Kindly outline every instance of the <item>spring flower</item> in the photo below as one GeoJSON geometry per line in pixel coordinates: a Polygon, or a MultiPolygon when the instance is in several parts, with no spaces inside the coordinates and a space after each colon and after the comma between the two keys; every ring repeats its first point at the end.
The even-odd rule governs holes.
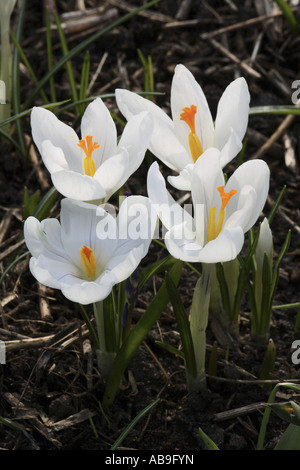
{"type": "Polygon", "coordinates": [[[194,214],[190,214],[178,204],[174,200],[167,190],[164,178],[159,171],[158,165],[155,161],[148,171],[148,194],[157,209],[159,216],[167,230],[164,238],[167,248],[171,255],[184,261],[210,263],[224,262],[234,259],[240,251],[244,242],[244,234],[253,226],[260,214],[266,201],[269,185],[269,168],[263,160],[255,160],[246,162],[239,167],[225,183],[220,161],[220,151],[210,147],[197,161],[194,166],[191,183],[191,192],[194,214]]]}
{"type": "Polygon", "coordinates": [[[146,112],[142,112],[127,123],[118,144],[116,127],[108,109],[100,98],[96,98],[86,109],[81,122],[81,140],[71,127],[63,123],[51,111],[38,107],[34,107],[31,114],[31,123],[33,139],[51,176],[54,185],[61,194],[72,199],[93,202],[104,202],[126,182],[128,178],[141,165],[152,130],[151,116],[146,112]]]}
{"type": "Polygon", "coordinates": [[[258,269],[262,271],[264,256],[265,253],[272,267],[273,255],[273,239],[271,230],[267,218],[264,218],[261,224],[260,229],[258,241],[256,249],[256,260],[258,269]]]}
{"type": "Polygon", "coordinates": [[[132,274],[148,251],[152,236],[149,222],[151,215],[150,203],[149,199],[141,196],[130,196],[123,201],[116,218],[101,207],[91,204],[66,198],[62,200],[60,222],[56,219],[47,219],[40,222],[32,216],[26,219],[24,229],[25,240],[32,257],[30,261],[30,271],[37,280],[46,286],[56,289],[60,289],[64,296],[70,300],[84,305],[100,301],[108,296],[114,285],[126,279],[132,274]],[[149,237],[128,237],[128,214],[132,214],[139,213],[139,223],[149,226],[149,237]],[[115,236],[105,236],[102,229],[103,224],[98,225],[102,220],[106,220],[107,224],[114,229],[115,236]]]}
{"type": "Polygon", "coordinates": [[[121,89],[116,89],[116,100],[121,113],[128,119],[140,112],[146,110],[152,113],[154,121],[154,127],[149,146],[150,151],[159,159],[170,168],[180,174],[176,176],[168,176],[168,182],[178,189],[190,190],[192,170],[195,163],[202,155],[204,151],[211,147],[218,148],[220,152],[220,163],[222,168],[238,154],[242,147],[242,141],[246,131],[248,120],[250,98],[247,84],[244,78],[239,78],[233,81],[225,90],[218,104],[216,118],[214,123],[207,101],[202,89],[188,69],[181,64],[176,66],[172,82],[170,103],[172,118],[167,115],[163,110],[153,103],[135,93],[121,89]]]}

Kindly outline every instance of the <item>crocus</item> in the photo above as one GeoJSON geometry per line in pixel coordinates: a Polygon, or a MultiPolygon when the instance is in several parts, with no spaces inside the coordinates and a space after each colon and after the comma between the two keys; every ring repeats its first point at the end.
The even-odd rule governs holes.
{"type": "Polygon", "coordinates": [[[56,289],[60,289],[66,298],[83,305],[98,302],[106,298],[111,291],[114,285],[128,278],[138,266],[142,258],[147,254],[152,237],[151,228],[155,223],[149,223],[151,216],[151,205],[148,198],[141,196],[130,196],[122,202],[117,218],[107,212],[104,208],[91,204],[66,198],[61,201],[60,223],[57,219],[46,219],[41,222],[31,216],[25,220],[24,231],[25,241],[32,256],[30,260],[30,271],[37,280],[46,286],[56,289]],[[128,224],[138,212],[140,224],[148,225],[149,231],[149,237],[129,237],[128,224]],[[104,234],[104,221],[106,226],[110,227],[108,234],[104,234]]]}
{"type": "Polygon", "coordinates": [[[264,255],[266,254],[271,266],[273,259],[273,239],[271,230],[267,218],[264,218],[261,224],[260,229],[258,241],[256,249],[256,260],[258,269],[262,270],[263,265],[264,255]]]}
{"type": "Polygon", "coordinates": [[[61,121],[50,111],[40,107],[34,107],[31,114],[31,123],[33,139],[50,174],[55,187],[63,196],[77,200],[93,202],[103,202],[108,200],[112,194],[122,187],[129,177],[142,163],[152,130],[152,119],[148,112],[143,112],[131,119],[125,127],[118,143],[116,127],[108,109],[100,98],[97,98],[87,106],[81,121],[81,139],[77,136],[76,132],[69,126],[61,121]]]}
{"type": "Polygon", "coordinates": [[[191,72],[184,66],[180,64],[175,67],[170,94],[170,105],[172,118],[167,115],[159,106],[135,93],[122,89],[116,89],[116,100],[121,113],[128,119],[142,111],[148,110],[152,115],[154,120],[154,127],[148,149],[159,159],[171,169],[180,174],[176,176],[169,176],[167,181],[175,187],[184,190],[190,190],[192,170],[195,163],[209,147],[220,149],[220,164],[222,168],[238,154],[242,147],[242,141],[245,134],[248,122],[250,96],[245,79],[241,77],[230,83],[225,90],[218,103],[216,117],[214,122],[205,96],[201,87],[196,81],[191,72]]]}
{"type": "Polygon", "coordinates": [[[210,147],[196,162],[193,169],[191,184],[191,193],[194,213],[192,215],[179,205],[175,201],[167,190],[165,181],[159,170],[157,162],[153,163],[149,170],[147,184],[149,196],[157,210],[162,222],[166,229],[165,238],[166,246],[171,255],[184,261],[193,262],[213,263],[229,261],[235,258],[241,250],[244,242],[244,235],[254,224],[258,218],[265,204],[269,187],[269,168],[263,160],[254,160],[246,162],[239,166],[225,184],[224,175],[221,168],[220,151],[210,147]]]}

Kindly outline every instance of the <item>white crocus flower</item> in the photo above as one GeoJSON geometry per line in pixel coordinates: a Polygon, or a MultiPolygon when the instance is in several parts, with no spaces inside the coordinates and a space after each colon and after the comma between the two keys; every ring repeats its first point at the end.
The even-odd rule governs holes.
{"type": "Polygon", "coordinates": [[[247,84],[244,78],[239,78],[230,83],[222,95],[218,104],[216,118],[214,122],[205,96],[202,89],[190,71],[184,66],[180,64],[175,67],[174,76],[172,82],[170,103],[172,118],[167,115],[159,106],[133,92],[121,89],[116,89],[116,101],[121,112],[128,120],[133,116],[145,110],[152,114],[154,121],[154,127],[149,146],[149,150],[159,159],[170,168],[180,174],[176,176],[168,176],[168,182],[178,189],[190,190],[192,169],[195,163],[205,150],[211,147],[218,148],[220,152],[220,163],[222,168],[237,155],[241,149],[248,122],[250,97],[247,84]]]}
{"type": "Polygon", "coordinates": [[[158,168],[158,164],[154,162],[149,170],[147,183],[149,196],[157,210],[160,218],[167,231],[164,238],[168,251],[176,258],[189,262],[215,263],[228,261],[236,258],[244,243],[244,234],[253,226],[260,214],[265,204],[269,187],[269,169],[266,163],[261,160],[248,161],[238,167],[226,184],[221,166],[219,150],[212,148],[204,152],[201,158],[195,163],[192,175],[191,192],[194,212],[193,216],[175,202],[167,190],[165,181],[158,168]]]}
{"type": "Polygon", "coordinates": [[[25,240],[32,257],[30,261],[30,271],[38,281],[48,287],[61,290],[65,297],[70,300],[84,305],[101,301],[109,295],[114,285],[128,278],[137,267],[143,257],[147,254],[152,236],[151,228],[155,226],[155,221],[150,222],[151,212],[151,204],[148,198],[141,196],[130,196],[123,201],[117,218],[110,214],[102,208],[95,205],[66,198],[62,200],[60,222],[56,219],[46,219],[40,222],[32,216],[26,219],[24,229],[25,240]],[[138,236],[128,237],[128,230],[129,214],[133,219],[138,212],[139,223],[148,226],[148,236],[143,238],[138,236]],[[109,228],[109,233],[105,234],[102,229],[103,225],[98,226],[99,222],[104,220],[109,228]]]}
{"type": "Polygon", "coordinates": [[[261,224],[260,229],[258,241],[256,249],[256,258],[258,269],[262,271],[264,256],[266,254],[271,265],[272,265],[273,251],[273,241],[272,232],[269,225],[267,217],[266,219],[265,217],[261,224]]]}
{"type": "Polygon", "coordinates": [[[87,106],[81,121],[81,140],[71,127],[63,123],[51,111],[38,107],[34,107],[31,114],[31,123],[33,139],[51,176],[54,186],[64,196],[77,200],[93,202],[105,201],[124,184],[132,173],[139,167],[143,160],[152,130],[152,119],[148,112],[142,112],[127,123],[118,144],[116,127],[108,109],[100,98],[97,98],[87,106]]]}

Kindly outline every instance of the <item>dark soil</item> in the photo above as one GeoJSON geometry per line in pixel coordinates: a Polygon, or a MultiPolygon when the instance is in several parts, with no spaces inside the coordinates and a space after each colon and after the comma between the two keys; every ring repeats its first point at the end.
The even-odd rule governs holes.
{"type": "MultiPolygon", "coordinates": [[[[208,378],[207,392],[197,395],[188,395],[183,361],[158,347],[156,339],[180,348],[180,337],[170,303],[136,353],[124,377],[122,386],[112,406],[101,412],[104,383],[97,370],[95,357],[90,351],[88,337],[81,315],[59,292],[41,288],[28,271],[28,257],[21,260],[2,278],[0,339],[7,344],[6,364],[0,365],[0,416],[8,421],[0,426],[0,449],[9,450],[108,450],[141,410],[159,398],[158,403],[133,428],[120,445],[121,449],[182,451],[206,449],[198,431],[200,426],[222,450],[255,450],[264,408],[270,392],[259,378],[266,345],[259,345],[251,338],[249,298],[245,295],[240,316],[240,332],[226,352],[222,334],[210,323],[207,334],[207,359],[214,343],[218,344],[218,375],[208,378]],[[44,344],[21,345],[20,340],[44,338],[44,344]],[[44,299],[47,309],[40,303],[44,299]]],[[[108,32],[72,59],[76,83],[80,83],[81,66],[85,53],[89,49],[91,62],[91,80],[96,77],[89,96],[113,92],[117,86],[140,92],[144,89],[144,76],[137,50],[152,58],[155,90],[166,94],[154,99],[168,111],[170,87],[175,65],[181,63],[189,68],[203,88],[213,113],[224,88],[240,74],[247,79],[251,95],[251,105],[292,105],[292,82],[299,78],[300,36],[292,34],[289,24],[283,17],[247,24],[259,16],[253,1],[237,2],[162,0],[150,9],[108,32]],[[180,5],[191,3],[185,14],[179,17],[180,5]],[[107,52],[107,56],[99,75],[95,74],[99,63],[107,52]],[[222,35],[218,33],[219,28],[226,28],[222,35]],[[215,32],[210,38],[204,34],[215,32]]],[[[281,268],[275,305],[299,302],[300,269],[299,258],[300,213],[299,206],[299,118],[295,117],[269,148],[260,155],[270,166],[271,174],[270,194],[263,215],[268,215],[282,188],[286,185],[285,194],[272,226],[276,259],[287,234],[291,230],[291,243],[281,268]],[[295,155],[295,166],[287,161],[285,144],[288,137],[295,155]]],[[[4,139],[1,145],[0,197],[1,241],[0,268],[2,274],[11,262],[27,251],[25,245],[19,242],[23,226],[22,204],[25,186],[31,195],[38,189],[44,195],[50,187],[50,179],[43,165],[37,166],[30,157],[24,161],[14,146],[4,139]]],[[[31,2],[26,12],[22,42],[23,50],[37,77],[41,79],[47,71],[44,6],[56,7],[60,16],[77,9],[77,1],[31,2]]],[[[273,310],[270,334],[276,348],[275,368],[271,378],[274,383],[286,381],[300,383],[300,366],[292,363],[292,342],[300,337],[297,327],[297,308],[273,310]]],[[[244,160],[252,159],[284,120],[285,115],[250,115],[244,160]]],[[[103,4],[102,14],[110,14],[111,21],[121,17],[134,2],[86,0],[87,9],[103,4]]],[[[288,425],[272,412],[265,441],[266,449],[273,449],[288,425]]],[[[135,321],[140,317],[164,278],[157,275],[140,293],[135,312],[135,321]]],[[[185,266],[178,288],[188,311],[196,276],[185,266]]],[[[147,160],[130,180],[127,189],[134,194],[146,194],[147,160]]],[[[71,98],[66,69],[62,67],[55,76],[57,101],[71,98]]],[[[25,102],[35,85],[22,62],[21,67],[21,104],[25,102]]],[[[66,35],[70,50],[95,31],[85,29],[80,33],[72,31],[66,35]]],[[[143,265],[167,255],[154,243],[143,265]]],[[[277,394],[278,401],[299,400],[299,395],[286,388],[277,394]]],[[[76,128],[79,122],[72,109],[59,118],[76,128]]],[[[53,32],[54,64],[62,57],[58,36],[53,32]]],[[[22,132],[30,138],[29,115],[21,119],[22,132]]],[[[113,112],[119,115],[114,99],[109,98],[107,104],[113,112]]],[[[19,12],[17,7],[12,19],[12,30],[16,30],[19,12]]],[[[51,216],[59,215],[58,201],[52,209],[51,216]]],[[[38,95],[30,106],[44,104],[38,95]]],[[[228,173],[236,166],[234,161],[228,168],[228,173]]],[[[17,128],[11,136],[17,140],[17,128]]]]}

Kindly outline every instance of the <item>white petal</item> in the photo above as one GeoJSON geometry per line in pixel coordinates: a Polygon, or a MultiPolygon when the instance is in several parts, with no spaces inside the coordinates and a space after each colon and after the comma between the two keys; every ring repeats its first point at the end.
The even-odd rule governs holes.
{"type": "Polygon", "coordinates": [[[165,243],[168,250],[171,255],[175,258],[188,262],[199,262],[202,246],[197,243],[195,237],[195,233],[189,230],[186,224],[180,224],[182,225],[173,226],[170,231],[167,232],[165,236],[165,243]]]}
{"type": "Polygon", "coordinates": [[[249,93],[247,84],[244,78],[240,77],[229,84],[225,90],[218,104],[217,113],[215,123],[215,128],[218,147],[221,149],[226,143],[229,137],[230,129],[233,128],[242,142],[247,128],[249,113],[250,94],[249,93]]]}
{"type": "Polygon", "coordinates": [[[127,169],[129,166],[129,158],[128,153],[126,149],[120,149],[119,153],[105,160],[103,164],[97,169],[93,179],[104,189],[105,193],[105,199],[108,200],[111,195],[119,189],[126,182],[127,178],[127,169]]]}
{"type": "Polygon", "coordinates": [[[121,205],[117,219],[118,229],[118,236],[120,241],[131,239],[137,245],[139,240],[145,240],[149,244],[153,237],[156,226],[157,217],[155,209],[152,204],[151,200],[149,198],[142,196],[130,196],[125,198],[121,205]]]}
{"type": "Polygon", "coordinates": [[[78,137],[74,130],[69,126],[60,121],[51,111],[38,107],[34,107],[31,113],[31,124],[33,140],[42,156],[42,143],[46,140],[50,140],[54,146],[62,149],[65,158],[68,163],[69,168],[75,171],[82,172],[81,149],[77,146],[78,142],[78,137]]]}
{"type": "Polygon", "coordinates": [[[226,185],[226,192],[234,188],[238,191],[237,195],[232,198],[228,206],[229,213],[232,213],[236,210],[241,209],[246,202],[245,192],[245,188],[243,193],[241,188],[249,186],[252,187],[256,195],[256,202],[251,212],[248,211],[248,223],[243,227],[245,232],[252,227],[258,218],[262,211],[266,201],[269,189],[270,171],[267,164],[262,160],[251,160],[240,165],[229,179],[226,185]],[[244,198],[240,200],[240,195],[244,198]]]}
{"type": "Polygon", "coordinates": [[[92,157],[95,162],[96,169],[108,158],[116,154],[117,150],[117,133],[115,124],[108,109],[100,98],[97,98],[88,105],[83,115],[81,123],[81,133],[82,139],[85,139],[87,135],[91,135],[93,138],[93,142],[97,142],[100,146],[100,148],[93,151],[92,157]]]}
{"type": "Polygon", "coordinates": [[[113,279],[106,279],[100,278],[96,281],[92,281],[92,282],[80,280],[70,276],[69,283],[61,284],[61,290],[65,297],[74,302],[77,302],[83,305],[89,304],[103,300],[108,296],[111,291],[114,284],[113,279]]]}
{"type": "Polygon", "coordinates": [[[145,153],[148,147],[150,138],[153,130],[153,120],[151,114],[147,112],[143,112],[130,118],[124,129],[118,145],[118,150],[124,148],[127,150],[129,157],[126,174],[123,175],[126,179],[134,173],[139,167],[144,159],[145,153]]]}
{"type": "Polygon", "coordinates": [[[226,165],[228,163],[234,158],[238,155],[242,148],[242,142],[238,137],[237,133],[232,129],[231,128],[229,136],[224,146],[220,150],[220,164],[223,169],[226,165]]]}
{"type": "Polygon", "coordinates": [[[41,148],[41,154],[44,163],[47,169],[51,174],[56,171],[65,170],[69,170],[69,166],[66,160],[62,149],[54,146],[50,140],[42,141],[41,148]]]}
{"type": "Polygon", "coordinates": [[[173,187],[180,190],[189,191],[191,190],[191,182],[192,178],[193,164],[189,164],[182,170],[178,176],[168,176],[167,180],[173,187]]]}
{"type": "Polygon", "coordinates": [[[106,196],[106,191],[99,182],[96,178],[85,175],[71,171],[61,170],[63,171],[58,171],[52,174],[52,181],[56,189],[64,196],[75,200],[84,201],[91,201],[95,200],[102,199],[106,196]]]}
{"type": "Polygon", "coordinates": [[[53,288],[56,289],[60,289],[60,285],[59,281],[52,276],[47,269],[47,268],[40,267],[39,264],[38,259],[32,257],[30,260],[29,264],[29,268],[31,273],[36,279],[39,282],[47,287],[53,288]]]}
{"type": "Polygon", "coordinates": [[[126,90],[116,89],[116,101],[121,112],[128,121],[131,117],[144,111],[151,113],[153,120],[153,130],[149,145],[149,149],[153,154],[170,168],[177,171],[182,170],[191,160],[189,156],[177,137],[174,132],[174,127],[173,122],[169,116],[158,106],[149,100],[142,97],[135,93],[126,90]]]}
{"type": "Polygon", "coordinates": [[[35,217],[31,216],[26,219],[24,226],[24,236],[27,247],[33,256],[37,258],[42,254],[57,256],[58,257],[65,256],[64,250],[61,241],[61,228],[57,219],[46,219],[41,222],[39,222],[35,217]]]}
{"type": "Polygon", "coordinates": [[[210,148],[204,152],[194,165],[191,188],[192,192],[192,197],[194,206],[200,204],[204,205],[205,213],[205,225],[207,224],[208,216],[210,208],[216,206],[218,211],[221,203],[221,199],[218,192],[217,187],[224,185],[224,178],[220,162],[220,151],[214,148],[210,148]]]}
{"type": "Polygon", "coordinates": [[[154,162],[149,169],[147,179],[147,185],[148,195],[154,205],[156,211],[164,226],[169,230],[172,226],[180,224],[185,221],[190,229],[191,231],[193,227],[193,218],[190,210],[190,213],[182,208],[174,199],[167,190],[165,181],[159,170],[157,162],[154,162]]]}
{"type": "Polygon", "coordinates": [[[199,262],[208,263],[226,262],[235,259],[240,252],[243,246],[244,240],[244,235],[243,231],[241,227],[233,227],[235,228],[225,229],[221,231],[217,238],[207,243],[202,250],[199,258],[199,262]]]}
{"type": "Polygon", "coordinates": [[[175,70],[171,90],[171,104],[172,116],[175,128],[175,132],[181,142],[189,154],[188,135],[190,131],[188,126],[184,121],[180,120],[180,115],[184,107],[189,107],[192,105],[197,105],[197,112],[195,116],[195,124],[196,132],[201,142],[203,149],[206,149],[215,145],[215,134],[213,122],[210,110],[205,96],[201,87],[197,82],[191,72],[184,66],[180,64],[175,67],[175,70]]]}

